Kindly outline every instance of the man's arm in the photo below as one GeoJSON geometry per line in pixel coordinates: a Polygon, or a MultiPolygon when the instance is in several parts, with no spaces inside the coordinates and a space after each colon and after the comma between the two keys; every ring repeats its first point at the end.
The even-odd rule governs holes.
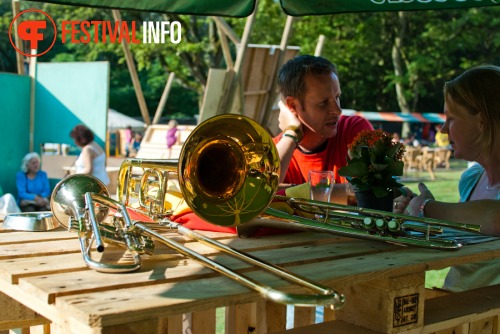
{"type": "MultiPolygon", "coordinates": [[[[280,160],[280,183],[283,183],[295,149],[296,149],[297,145],[292,137],[282,136],[280,140],[277,142],[276,146],[280,160]]],[[[289,131],[285,132],[286,133],[289,131]]]]}
{"type": "Polygon", "coordinates": [[[294,152],[302,138],[299,138],[297,133],[289,128],[291,127],[295,127],[301,131],[302,125],[298,118],[288,107],[284,105],[282,101],[279,101],[280,112],[279,117],[279,128],[283,131],[283,135],[276,145],[280,159],[280,182],[281,184],[284,180],[294,152]]]}

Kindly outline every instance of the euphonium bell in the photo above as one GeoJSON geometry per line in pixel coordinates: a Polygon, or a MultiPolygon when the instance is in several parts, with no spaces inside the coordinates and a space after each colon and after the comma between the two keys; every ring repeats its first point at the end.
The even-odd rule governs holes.
{"type": "MultiPolygon", "coordinates": [[[[83,220],[86,213],[86,206],[85,197],[81,194],[91,193],[109,197],[109,193],[105,185],[99,180],[92,176],[78,174],[74,174],[64,179],[64,182],[59,182],[56,186],[51,197],[51,209],[57,221],[69,229],[76,229],[80,234],[85,232],[83,220]],[[81,225],[74,226],[75,222],[81,225]]],[[[109,211],[108,207],[100,206],[97,208],[96,223],[102,222],[107,216],[109,211]]]]}
{"type": "Polygon", "coordinates": [[[70,230],[77,230],[84,262],[91,268],[103,272],[127,272],[136,270],[141,267],[141,254],[152,254],[154,247],[152,239],[143,235],[140,230],[134,229],[123,205],[111,199],[105,185],[99,180],[93,176],[89,175],[76,174],[68,177],[59,182],[54,189],[51,196],[51,209],[57,221],[70,230]],[[103,239],[109,242],[127,247],[130,251],[134,262],[129,264],[119,264],[103,263],[92,259],[91,250],[93,241],[95,241],[97,252],[104,252],[104,247],[103,239]],[[105,224],[104,221],[108,216],[111,207],[116,211],[113,224],[105,224]]]}

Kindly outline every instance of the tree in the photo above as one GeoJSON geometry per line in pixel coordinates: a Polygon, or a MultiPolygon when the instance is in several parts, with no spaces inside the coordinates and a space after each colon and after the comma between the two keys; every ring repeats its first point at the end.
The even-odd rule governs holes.
{"type": "MultiPolygon", "coordinates": [[[[342,107],[360,110],[418,112],[438,112],[442,110],[442,84],[470,66],[485,63],[500,64],[500,6],[458,10],[343,14],[297,18],[294,22],[292,35],[289,44],[300,46],[302,54],[313,54],[319,35],[326,35],[326,41],[322,54],[337,65],[342,85],[342,107]]],[[[174,90],[166,104],[170,115],[196,115],[203,96],[209,68],[226,68],[214,20],[210,18],[197,16],[175,15],[166,16],[156,13],[122,11],[123,19],[127,21],[161,20],[180,21],[183,29],[183,38],[180,44],[131,44],[131,50],[138,65],[140,79],[150,112],[156,110],[168,73],[174,72],[176,76],[174,90]]],[[[85,61],[108,60],[111,65],[110,90],[110,106],[132,116],[140,115],[121,47],[117,44],[61,44],[59,38],[53,50],[38,60],[43,61],[85,61]]],[[[250,38],[250,43],[263,44],[279,44],[286,18],[278,3],[272,0],[261,0],[250,38]]],[[[41,6],[57,21],[77,19],[113,20],[110,10],[30,3],[29,8],[41,6]]],[[[15,72],[15,53],[6,39],[8,27],[12,18],[12,13],[8,2],[0,5],[0,30],[6,32],[2,36],[0,69],[15,72]]],[[[241,36],[246,19],[226,19],[237,35],[241,36]]],[[[233,44],[231,51],[235,55],[236,49],[233,44]]]]}

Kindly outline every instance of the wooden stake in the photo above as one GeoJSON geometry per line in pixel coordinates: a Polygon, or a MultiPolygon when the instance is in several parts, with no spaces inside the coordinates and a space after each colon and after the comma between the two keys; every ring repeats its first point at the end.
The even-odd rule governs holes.
{"type": "MultiPolygon", "coordinates": [[[[140,83],[137,71],[132,54],[127,43],[126,39],[122,39],[122,45],[126,59],[127,64],[131,77],[138,101],[141,113],[144,121],[147,125],[151,125],[151,121],[148,110],[140,83]]],[[[113,16],[115,20],[120,22],[122,21],[120,11],[118,10],[112,10],[113,16]]]]}

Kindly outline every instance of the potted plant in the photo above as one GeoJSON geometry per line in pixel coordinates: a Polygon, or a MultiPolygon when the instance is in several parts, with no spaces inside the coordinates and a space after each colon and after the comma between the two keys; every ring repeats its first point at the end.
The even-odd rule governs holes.
{"type": "Polygon", "coordinates": [[[355,191],[358,206],[387,211],[392,211],[392,203],[394,198],[401,193],[397,190],[404,186],[394,177],[403,175],[403,170],[404,164],[402,159],[405,151],[404,145],[398,142],[393,142],[390,134],[381,130],[364,130],[359,133],[348,147],[348,153],[347,166],[343,167],[339,169],[339,175],[347,177],[348,182],[352,184],[355,191]]]}

